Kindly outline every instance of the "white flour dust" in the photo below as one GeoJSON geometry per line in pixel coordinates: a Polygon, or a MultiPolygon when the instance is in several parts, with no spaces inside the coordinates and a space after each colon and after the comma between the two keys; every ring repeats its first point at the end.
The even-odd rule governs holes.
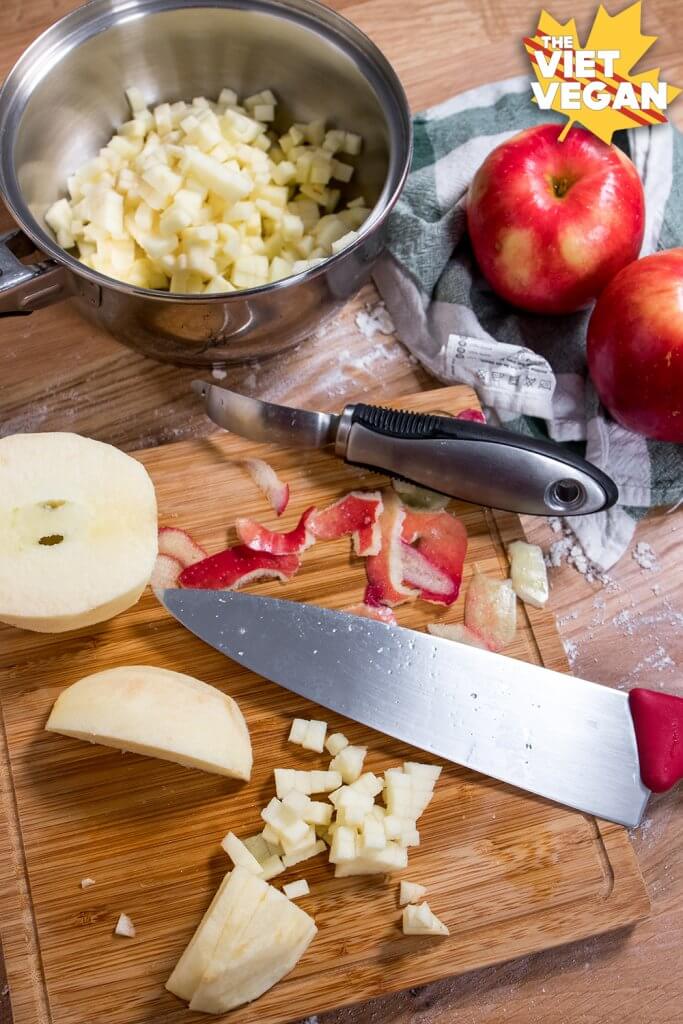
{"type": "Polygon", "coordinates": [[[619,589],[615,580],[596,566],[586,555],[576,537],[568,526],[560,519],[553,517],[547,521],[555,534],[561,534],[560,538],[552,543],[545,554],[545,561],[548,568],[557,568],[566,563],[572,566],[591,583],[596,582],[611,590],[619,589]]]}
{"type": "Polygon", "coordinates": [[[377,333],[388,335],[394,335],[396,331],[394,323],[383,301],[373,305],[369,304],[355,315],[355,322],[361,334],[371,341],[377,333]]]}
{"type": "Polygon", "coordinates": [[[660,567],[656,554],[649,543],[642,541],[637,543],[632,553],[632,558],[642,569],[650,571],[659,571],[660,567]]]}

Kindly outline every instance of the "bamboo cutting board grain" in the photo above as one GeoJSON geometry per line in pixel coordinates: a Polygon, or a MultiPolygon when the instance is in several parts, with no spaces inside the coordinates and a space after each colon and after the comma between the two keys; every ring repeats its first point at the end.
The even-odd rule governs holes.
{"type": "MultiPolygon", "coordinates": [[[[185,632],[147,593],[137,607],[101,626],[55,637],[0,628],[1,771],[4,850],[0,870],[0,924],[16,1024],[176,1024],[197,1019],[162,987],[229,864],[217,843],[230,828],[242,837],[259,829],[259,810],[273,794],[273,766],[326,767],[326,760],[285,743],[291,717],[321,717],[370,749],[366,765],[377,772],[417,752],[331,714],[245,671],[185,632]],[[92,671],[127,663],[153,664],[187,672],[225,689],[239,701],[251,731],[256,767],[248,785],[43,732],[50,706],[63,687],[92,671]],[[130,914],[138,931],[132,941],[112,936],[119,912],[130,914]],[[79,880],[94,877],[96,886],[81,891],[79,880]]],[[[450,764],[420,825],[422,841],[402,876],[428,885],[431,906],[451,928],[448,940],[401,936],[397,877],[335,880],[323,856],[291,869],[274,884],[306,876],[312,891],[300,904],[316,918],[320,933],[294,973],[255,1003],[226,1016],[233,1024],[276,1024],[630,924],[649,911],[644,885],[624,829],[564,809],[450,764]]],[[[347,468],[330,455],[267,448],[222,435],[137,453],[156,483],[161,523],[186,527],[213,552],[225,545],[237,514],[275,523],[265,501],[230,458],[253,453],[267,458],[291,485],[292,501],[279,527],[288,528],[308,504],[326,504],[352,488],[382,485],[381,478],[347,468]]],[[[283,586],[265,581],[252,589],[341,609],[361,599],[364,579],[362,562],[351,557],[347,541],[315,545],[307,554],[300,574],[283,586]]],[[[503,543],[522,533],[518,518],[455,502],[470,534],[463,592],[474,565],[497,576],[508,573],[503,543]]],[[[520,608],[521,623],[510,655],[565,671],[566,664],[551,614],[520,608]]],[[[418,410],[458,411],[477,402],[469,388],[457,387],[412,397],[396,404],[418,410]]],[[[397,609],[401,625],[418,628],[435,619],[461,621],[463,597],[447,612],[421,602],[397,609]]]]}

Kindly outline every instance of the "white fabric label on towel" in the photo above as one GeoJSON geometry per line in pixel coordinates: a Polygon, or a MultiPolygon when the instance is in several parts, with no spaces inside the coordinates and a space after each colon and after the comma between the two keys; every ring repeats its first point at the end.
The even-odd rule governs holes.
{"type": "Polygon", "coordinates": [[[514,413],[548,419],[552,418],[552,402],[556,381],[551,367],[544,358],[527,348],[462,334],[450,333],[443,355],[446,375],[474,387],[484,405],[493,407],[507,414],[514,413]]]}

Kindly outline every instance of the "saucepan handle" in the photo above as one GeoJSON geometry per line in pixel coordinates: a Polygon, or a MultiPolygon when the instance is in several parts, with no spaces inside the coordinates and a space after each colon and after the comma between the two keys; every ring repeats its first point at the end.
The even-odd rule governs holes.
{"type": "Polygon", "coordinates": [[[629,694],[629,704],[634,726],[639,757],[642,782],[653,792],[665,792],[683,778],[683,698],[670,694],[635,687],[629,694]]]}
{"type": "Polygon", "coordinates": [[[24,263],[21,259],[39,253],[34,244],[19,228],[0,235],[0,317],[27,315],[36,310],[67,298],[71,294],[70,279],[66,269],[53,259],[45,258],[38,262],[24,263]]]}

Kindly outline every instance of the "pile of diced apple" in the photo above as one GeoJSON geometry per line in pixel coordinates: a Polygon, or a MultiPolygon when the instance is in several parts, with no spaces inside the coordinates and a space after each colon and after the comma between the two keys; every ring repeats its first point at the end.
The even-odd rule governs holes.
{"type": "Polygon", "coordinates": [[[215,103],[199,96],[190,102],[163,103],[150,110],[138,88],[127,92],[132,115],[96,156],[67,179],[69,197],[58,200],[46,212],[46,220],[64,249],[76,248],[80,260],[92,269],[132,285],[181,293],[219,293],[258,287],[310,269],[351,243],[370,211],[361,195],[338,211],[342,191],[334,185],[350,182],[355,168],[347,160],[361,152],[361,136],[341,129],[326,130],[324,119],[293,125],[279,136],[271,130],[277,101],[269,89],[239,101],[235,91],[224,89],[215,103]]]}
{"type": "MultiPolygon", "coordinates": [[[[224,848],[235,864],[247,867],[265,879],[270,879],[289,868],[322,853],[329,847],[329,860],[335,867],[335,877],[393,872],[408,865],[408,848],[420,843],[417,821],[428,805],[441,772],[441,767],[413,762],[387,769],[382,777],[362,769],[368,749],[350,744],[343,734],[335,733],[327,738],[325,745],[333,758],[327,771],[304,771],[282,768],[274,770],[276,795],[260,813],[265,826],[261,833],[241,841],[231,833],[223,841],[224,848]],[[329,802],[310,798],[316,794],[327,794],[329,802]],[[375,803],[382,795],[383,805],[375,803]]],[[[294,719],[289,740],[313,750],[322,749],[327,724],[294,719]],[[315,737],[313,744],[308,744],[308,737],[315,737]]]]}

